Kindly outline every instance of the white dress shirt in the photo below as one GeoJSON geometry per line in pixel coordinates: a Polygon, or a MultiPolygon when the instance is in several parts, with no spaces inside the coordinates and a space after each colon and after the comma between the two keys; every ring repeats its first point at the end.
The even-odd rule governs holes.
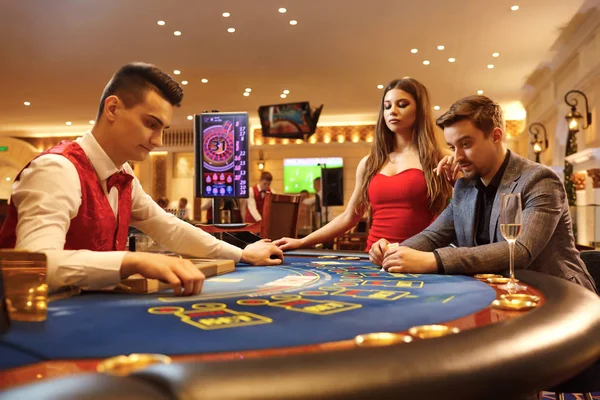
{"type": "MultiPolygon", "coordinates": [[[[67,158],[60,155],[48,154],[37,158],[21,173],[20,178],[12,186],[12,200],[18,211],[17,239],[15,248],[35,252],[42,252],[47,255],[48,285],[50,290],[71,284],[86,289],[99,289],[118,284],[120,280],[120,268],[126,251],[95,252],[87,250],[63,250],[71,220],[77,216],[81,201],[81,187],[78,173],[75,167],[67,158]]],[[[125,163],[119,169],[135,177],[132,181],[132,198],[131,225],[142,231],[164,247],[174,252],[199,257],[230,259],[239,262],[242,250],[220,240],[164,211],[143,189],[129,164],[125,163]]],[[[107,194],[106,179],[119,170],[98,143],[90,131],[76,140],[87,156],[99,177],[116,219],[118,211],[118,190],[115,186],[107,194]]]]}
{"type": "MultiPolygon", "coordinates": [[[[260,213],[257,208],[256,201],[254,195],[254,191],[253,189],[249,191],[249,197],[247,202],[247,206],[248,210],[256,222],[263,220],[262,219],[262,217],[260,213]]],[[[261,192],[261,188],[257,184],[256,187],[261,195],[264,199],[264,193],[260,193],[261,192]]],[[[270,192],[274,194],[275,193],[273,189],[269,189],[270,192]]]]}

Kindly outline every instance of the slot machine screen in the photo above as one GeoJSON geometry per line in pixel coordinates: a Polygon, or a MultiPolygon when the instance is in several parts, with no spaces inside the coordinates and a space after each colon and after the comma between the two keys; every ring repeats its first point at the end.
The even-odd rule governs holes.
{"type": "Polygon", "coordinates": [[[194,143],[195,165],[195,196],[206,198],[248,198],[248,113],[203,113],[194,117],[194,143]]]}

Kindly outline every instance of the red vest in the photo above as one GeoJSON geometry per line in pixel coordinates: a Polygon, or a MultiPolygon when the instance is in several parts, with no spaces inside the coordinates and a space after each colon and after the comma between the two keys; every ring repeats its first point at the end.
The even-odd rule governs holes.
{"type": "MultiPolygon", "coordinates": [[[[258,211],[261,215],[262,216],[264,205],[264,199],[261,195],[261,193],[257,186],[253,186],[252,190],[253,190],[255,202],[256,202],[256,206],[258,211]]],[[[256,222],[256,221],[252,216],[252,215],[248,209],[246,213],[245,220],[245,222],[250,223],[256,222]]],[[[264,192],[266,192],[270,193],[270,189],[264,192]]]]}
{"type": "MultiPolygon", "coordinates": [[[[66,157],[75,167],[78,173],[81,186],[81,203],[77,215],[71,220],[64,247],[65,250],[80,250],[103,251],[125,250],[126,241],[131,214],[131,196],[132,192],[131,181],[133,177],[129,176],[129,182],[124,190],[119,190],[118,224],[101,184],[100,180],[94,168],[81,147],[75,142],[63,141],[58,145],[42,153],[38,157],[45,154],[56,154],[66,157]]],[[[0,232],[0,248],[14,248],[16,243],[16,228],[18,221],[18,213],[11,198],[8,215],[0,232]]],[[[20,172],[16,179],[20,179],[20,172]]]]}

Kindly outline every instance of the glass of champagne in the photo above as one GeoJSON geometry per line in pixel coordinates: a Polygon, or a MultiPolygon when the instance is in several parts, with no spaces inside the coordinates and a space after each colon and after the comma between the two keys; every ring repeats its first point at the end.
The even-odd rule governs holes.
{"type": "Polygon", "coordinates": [[[520,235],[522,228],[522,206],[520,193],[510,194],[501,194],[500,217],[500,224],[501,234],[508,243],[509,247],[510,269],[510,279],[508,283],[498,288],[513,293],[527,289],[527,287],[519,284],[515,281],[514,274],[514,246],[516,241],[520,235]]]}

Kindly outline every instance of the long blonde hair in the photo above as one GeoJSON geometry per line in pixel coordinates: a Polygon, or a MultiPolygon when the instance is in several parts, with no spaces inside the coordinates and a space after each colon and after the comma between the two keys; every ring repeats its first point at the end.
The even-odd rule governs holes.
{"type": "Polygon", "coordinates": [[[430,101],[428,92],[424,85],[411,77],[390,82],[384,91],[381,102],[379,115],[375,131],[375,136],[369,157],[366,162],[364,175],[362,181],[360,196],[355,211],[364,210],[369,206],[368,190],[371,179],[378,173],[388,160],[389,154],[394,151],[395,141],[395,135],[386,125],[383,108],[385,96],[391,89],[399,89],[405,91],[413,97],[416,103],[416,116],[413,131],[412,141],[416,146],[425,177],[430,210],[436,215],[443,211],[452,195],[452,187],[442,174],[438,176],[433,172],[443,155],[435,136],[435,126],[432,118],[430,101]]]}

